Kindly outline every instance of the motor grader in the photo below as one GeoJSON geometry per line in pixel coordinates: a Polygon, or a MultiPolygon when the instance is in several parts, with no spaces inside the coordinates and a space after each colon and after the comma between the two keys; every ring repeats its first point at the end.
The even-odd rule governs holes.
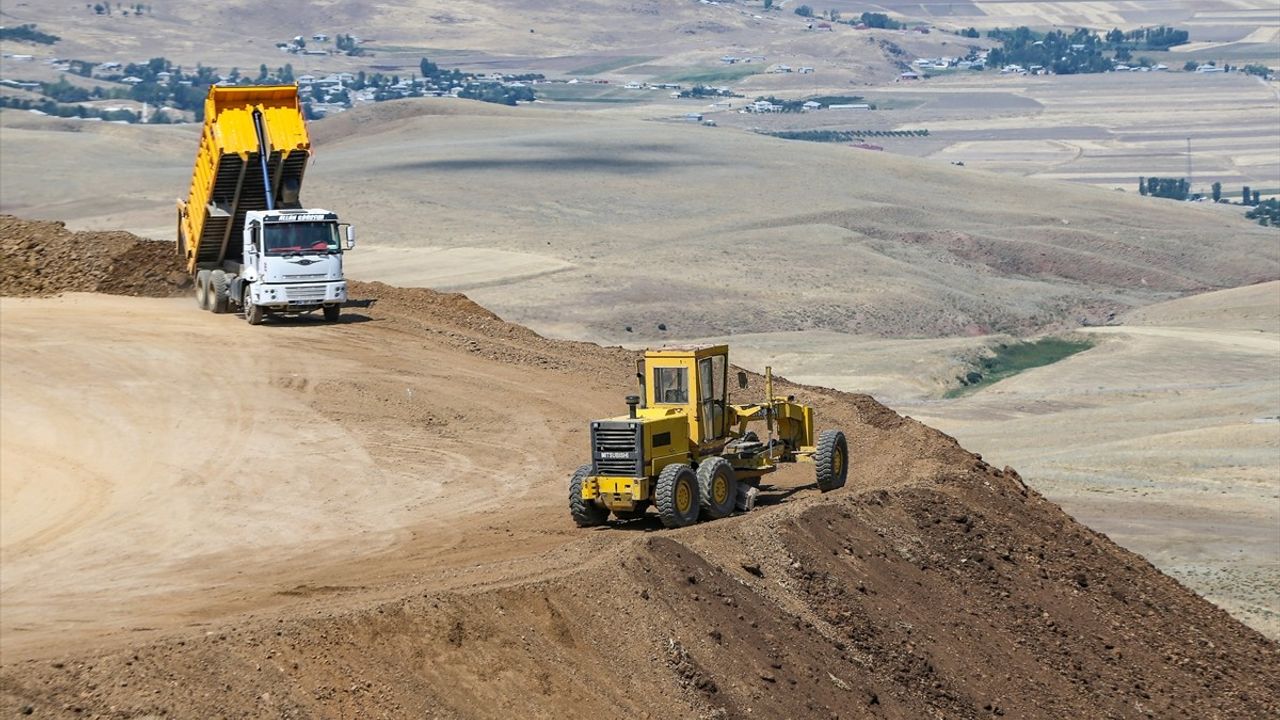
{"type": "MultiPolygon", "coordinates": [[[[604,525],[612,514],[622,521],[642,517],[652,506],[665,527],[683,527],[704,519],[716,519],[753,508],[762,477],[787,462],[806,461],[815,464],[817,486],[824,493],[844,486],[848,468],[848,446],[844,434],[838,429],[826,429],[815,437],[813,408],[774,394],[771,368],[766,368],[764,402],[730,405],[728,345],[650,349],[636,362],[640,394],[627,397],[628,415],[590,422],[591,463],[580,466],[570,480],[569,505],[572,518],[581,527],[604,525]],[[762,438],[752,425],[765,432],[762,438]]],[[[747,387],[746,373],[737,373],[739,389],[747,387]]]]}

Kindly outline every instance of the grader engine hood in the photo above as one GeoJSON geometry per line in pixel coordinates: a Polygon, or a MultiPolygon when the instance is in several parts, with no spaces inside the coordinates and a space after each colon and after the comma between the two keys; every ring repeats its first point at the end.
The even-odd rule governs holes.
{"type": "Polygon", "coordinates": [[[591,424],[591,438],[593,475],[600,476],[639,477],[643,475],[645,462],[644,452],[643,422],[639,420],[606,420],[596,421],[591,424]]]}
{"type": "Polygon", "coordinates": [[[671,409],[642,409],[635,418],[625,416],[591,422],[592,475],[611,477],[643,477],[656,473],[668,463],[686,459],[689,449],[688,426],[687,417],[682,411],[671,409]]]}

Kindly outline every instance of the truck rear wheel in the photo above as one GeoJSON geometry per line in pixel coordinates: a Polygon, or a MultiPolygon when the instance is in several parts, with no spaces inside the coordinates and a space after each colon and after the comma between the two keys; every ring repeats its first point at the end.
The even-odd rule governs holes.
{"type": "Polygon", "coordinates": [[[211,311],[216,314],[227,314],[230,303],[228,295],[229,279],[225,271],[216,268],[210,273],[207,291],[209,300],[208,301],[211,311]]]}
{"type": "Polygon", "coordinates": [[[593,502],[582,497],[582,488],[586,479],[591,473],[592,465],[588,464],[579,467],[571,477],[569,492],[569,509],[574,522],[580,527],[588,527],[604,525],[607,521],[609,511],[593,502]]]}
{"type": "Polygon", "coordinates": [[[198,306],[201,310],[206,310],[210,309],[209,296],[209,289],[210,271],[202,269],[197,272],[195,280],[195,293],[198,306]]]}
{"type": "Polygon", "coordinates": [[[262,307],[254,304],[252,301],[249,287],[246,285],[243,291],[241,304],[245,319],[251,325],[259,325],[263,322],[264,311],[262,307]]]}
{"type": "Polygon", "coordinates": [[[817,485],[823,493],[843,487],[846,481],[848,469],[848,445],[843,432],[835,429],[823,431],[819,436],[814,458],[817,485]]]}
{"type": "Polygon", "coordinates": [[[323,307],[323,317],[326,322],[337,322],[339,319],[341,310],[341,306],[337,305],[327,305],[323,307]]]}
{"type": "Polygon", "coordinates": [[[718,519],[727,517],[734,512],[737,498],[737,488],[736,475],[730,463],[724,457],[713,457],[701,463],[696,471],[701,499],[701,515],[703,519],[718,519]]]}
{"type": "Polygon", "coordinates": [[[668,528],[683,527],[697,523],[700,507],[700,501],[697,478],[692,468],[685,464],[673,464],[665,467],[659,475],[655,491],[655,507],[664,526],[668,528]]]}

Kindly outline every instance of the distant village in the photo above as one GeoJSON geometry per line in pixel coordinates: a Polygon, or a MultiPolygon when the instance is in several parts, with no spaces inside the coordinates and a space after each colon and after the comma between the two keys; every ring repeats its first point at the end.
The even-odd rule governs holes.
{"type": "MultiPolygon", "coordinates": [[[[610,80],[586,78],[547,78],[540,74],[471,73],[441,68],[424,57],[415,72],[342,72],[296,75],[290,63],[271,70],[264,62],[255,74],[234,68],[225,73],[202,65],[187,70],[161,58],[132,63],[116,61],[93,62],[57,58],[44,61],[58,71],[109,83],[90,87],[66,81],[44,82],[16,76],[0,78],[0,86],[25,92],[0,95],[0,106],[58,116],[121,122],[166,123],[200,121],[208,86],[297,82],[307,116],[318,118],[365,104],[410,97],[464,98],[511,105],[538,100],[538,85],[609,84],[610,80]]],[[[1164,26],[1124,32],[1114,30],[1104,34],[1085,29],[1039,33],[1026,28],[989,30],[986,35],[1002,44],[988,49],[969,44],[965,55],[914,58],[890,43],[899,66],[898,82],[913,82],[956,71],[980,72],[991,68],[1004,75],[1046,75],[1087,72],[1169,72],[1169,66],[1132,53],[1145,49],[1161,49],[1186,40],[1186,32],[1164,26]]],[[[673,99],[713,98],[712,109],[756,113],[875,109],[869,102],[827,103],[762,98],[741,105],[725,99],[742,97],[727,86],[633,81],[621,86],[626,91],[664,91],[673,99]]],[[[366,40],[354,35],[317,32],[276,42],[275,47],[284,56],[367,56],[366,40]]],[[[864,13],[859,19],[844,21],[832,10],[825,21],[810,22],[805,30],[834,32],[834,25],[928,33],[928,26],[907,27],[883,15],[864,13]]],[[[718,58],[723,65],[761,65],[760,74],[815,74],[815,66],[772,62],[764,54],[725,55],[718,58]]],[[[1269,68],[1188,61],[1180,70],[1208,75],[1238,71],[1270,77],[1269,68]]],[[[60,38],[39,31],[33,24],[3,30],[18,40],[52,44],[60,38]]],[[[19,74],[23,62],[35,61],[31,54],[4,53],[6,73],[19,74]]],[[[975,39],[980,33],[971,27],[955,34],[975,39]]],[[[700,113],[688,113],[683,119],[705,121],[700,113]]]]}

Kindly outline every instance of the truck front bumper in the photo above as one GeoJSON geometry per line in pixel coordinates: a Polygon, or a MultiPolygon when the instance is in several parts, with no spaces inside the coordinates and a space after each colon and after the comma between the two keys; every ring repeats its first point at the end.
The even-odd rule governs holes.
{"type": "Polygon", "coordinates": [[[347,299],[346,281],[300,284],[262,284],[253,288],[254,303],[271,308],[282,310],[301,310],[314,309],[321,306],[343,304],[347,299]]]}

